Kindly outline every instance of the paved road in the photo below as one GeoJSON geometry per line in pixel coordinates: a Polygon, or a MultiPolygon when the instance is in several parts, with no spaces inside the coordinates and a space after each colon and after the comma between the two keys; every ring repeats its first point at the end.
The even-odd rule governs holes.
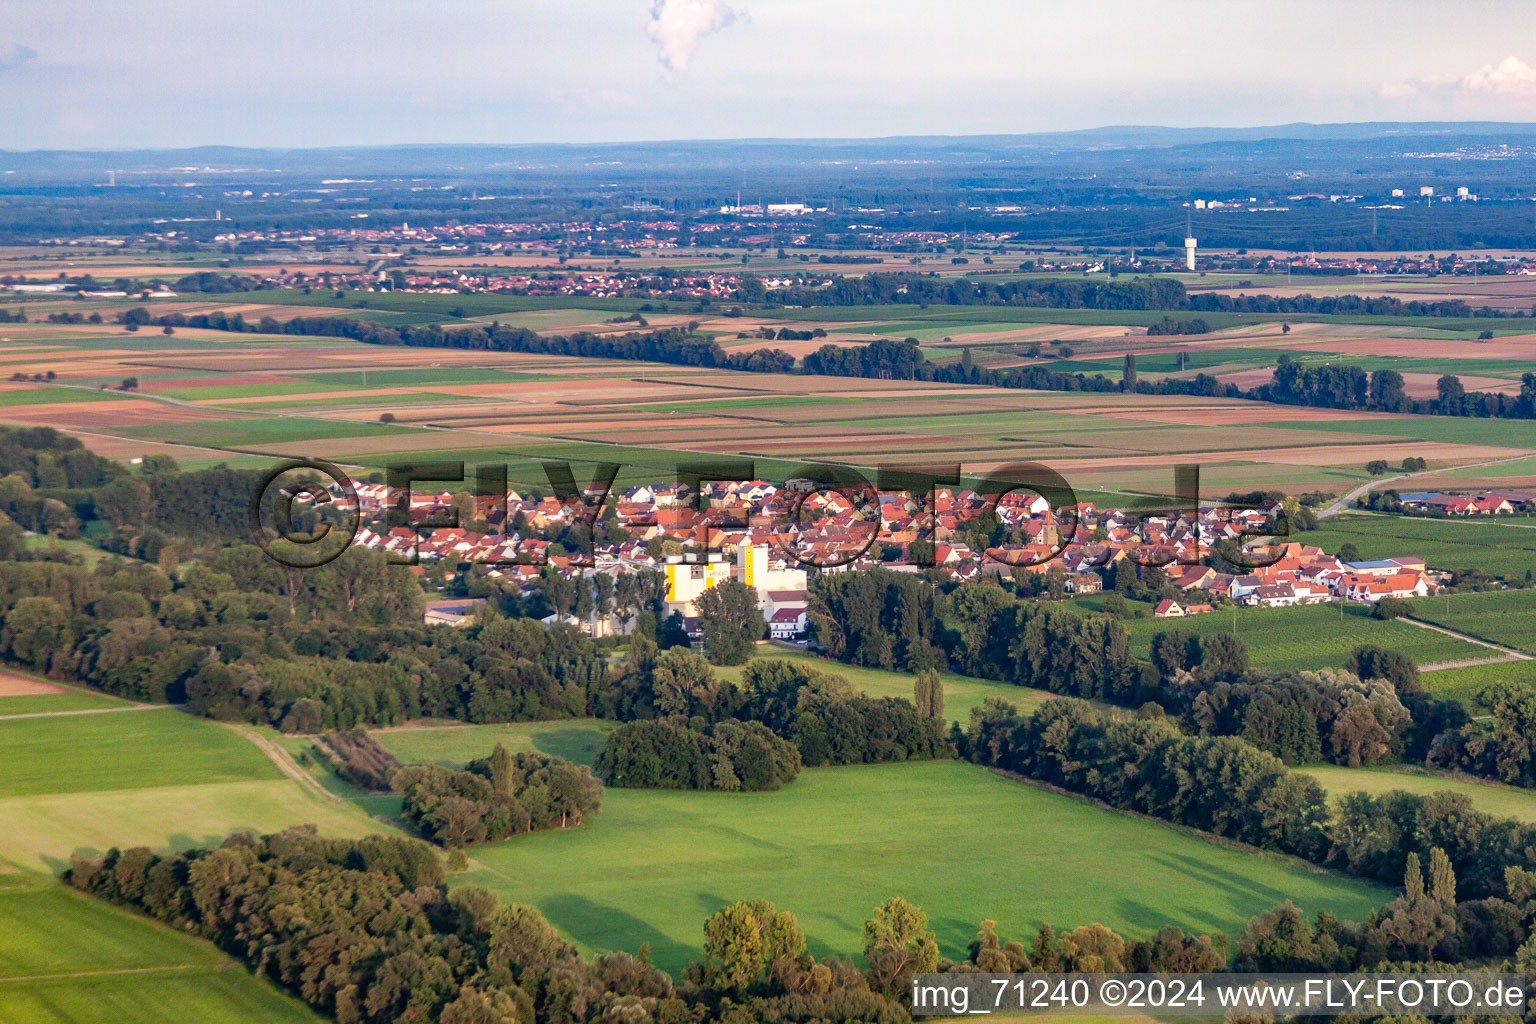
{"type": "MultiPolygon", "coordinates": [[[[1331,505],[1316,514],[1319,519],[1331,517],[1349,508],[1353,501],[1374,488],[1396,481],[1411,479],[1415,477],[1440,473],[1442,469],[1427,469],[1422,471],[1372,479],[1347,492],[1331,505]]],[[[1458,469],[1478,468],[1531,458],[1529,453],[1515,456],[1455,467],[1458,469]]]]}
{"type": "Polygon", "coordinates": [[[1420,666],[1421,671],[1433,671],[1474,665],[1526,660],[1532,660],[1532,655],[1503,645],[1481,639],[1443,626],[1416,619],[1409,616],[1401,616],[1397,620],[1408,624],[1456,638],[1465,642],[1499,652],[1501,656],[1496,658],[1468,659],[1425,666],[1420,666]]]}

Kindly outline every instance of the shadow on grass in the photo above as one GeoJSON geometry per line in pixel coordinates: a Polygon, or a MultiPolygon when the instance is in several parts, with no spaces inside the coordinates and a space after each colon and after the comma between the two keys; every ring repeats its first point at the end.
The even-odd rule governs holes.
{"type": "Polygon", "coordinates": [[[588,727],[568,726],[553,726],[533,730],[531,737],[533,745],[539,752],[562,758],[576,764],[591,766],[606,742],[607,732],[588,727]]]}
{"type": "Polygon", "coordinates": [[[539,907],[549,921],[567,935],[592,949],[602,951],[621,950],[635,953],[642,944],[649,944],[651,960],[658,967],[676,975],[690,962],[700,957],[698,949],[677,941],[665,935],[646,922],[617,908],[597,903],[579,894],[567,893],[542,901],[539,907]]]}

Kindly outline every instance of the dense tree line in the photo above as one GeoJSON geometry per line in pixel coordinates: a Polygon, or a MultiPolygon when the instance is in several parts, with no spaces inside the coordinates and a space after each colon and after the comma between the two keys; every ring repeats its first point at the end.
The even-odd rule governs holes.
{"type": "MultiPolygon", "coordinates": [[[[643,636],[635,641],[616,679],[616,716],[633,720],[673,716],[697,731],[728,719],[759,723],[794,745],[806,767],[913,760],[948,756],[949,748],[940,719],[920,713],[913,702],[904,698],[872,698],[856,693],[844,679],[823,672],[813,664],[785,659],[754,659],[746,664],[739,685],[719,678],[705,659],[690,650],[674,648],[661,652],[643,636]]],[[[664,734],[641,734],[660,741],[664,734]]]]}
{"type": "Polygon", "coordinates": [[[360,726],[348,730],[328,732],[315,737],[313,747],[343,779],[365,790],[387,791],[392,788],[391,775],[402,766],[397,758],[360,726]]]}
{"type": "MultiPolygon", "coordinates": [[[[158,326],[191,327],[229,331],[347,338],[369,344],[438,348],[453,348],[646,361],[756,372],[790,372],[795,358],[782,350],[762,348],[750,352],[725,350],[718,342],[695,334],[691,329],[675,328],[611,335],[582,332],[564,336],[543,336],[525,328],[515,328],[495,323],[481,327],[446,330],[438,324],[389,326],[348,317],[324,316],[297,317],[281,322],[267,316],[253,325],[239,313],[228,315],[218,311],[204,314],[169,313],[146,321],[158,326]]],[[[127,318],[137,311],[131,310],[122,315],[127,318]]]]}
{"type": "Polygon", "coordinates": [[[1157,715],[1115,720],[1080,701],[1058,698],[1025,717],[1012,705],[993,697],[975,714],[961,746],[969,760],[1011,771],[1127,809],[1266,849],[1278,850],[1327,866],[1389,883],[1403,877],[1411,853],[1427,864],[1436,846],[1446,853],[1466,896],[1507,899],[1506,869],[1536,870],[1536,826],[1478,813],[1467,796],[1445,790],[1426,797],[1396,791],[1379,796],[1350,792],[1331,810],[1322,787],[1311,776],[1287,771],[1280,759],[1234,736],[1187,736],[1170,721],[1157,715]]]}
{"type": "Polygon", "coordinates": [[[1381,679],[1362,680],[1343,670],[1326,669],[1288,673],[1250,673],[1235,681],[1202,685],[1187,673],[1183,687],[1176,682],[1170,689],[1184,699],[1185,721],[1203,736],[1235,735],[1291,764],[1326,760],[1354,767],[1398,759],[1403,754],[1412,718],[1390,683],[1381,679]]]}
{"type": "Polygon", "coordinates": [[[1083,617],[1052,603],[1020,599],[991,581],[965,583],[941,599],[929,582],[915,575],[878,569],[859,572],[823,575],[812,581],[809,614],[816,637],[831,657],[854,664],[917,672],[951,665],[964,674],[1085,697],[1132,703],[1155,694],[1157,679],[1131,656],[1124,627],[1107,616],[1083,617]]]}
{"type": "Polygon", "coordinates": [[[1478,694],[1478,703],[1489,710],[1489,720],[1465,722],[1438,735],[1428,757],[1429,765],[1460,770],[1528,788],[1536,788],[1536,694],[1527,687],[1507,682],[1487,688],[1478,694]]]}
{"type": "Polygon", "coordinates": [[[1283,404],[1342,409],[1359,409],[1401,413],[1491,418],[1536,418],[1536,374],[1522,374],[1520,394],[1512,396],[1499,393],[1467,392],[1457,376],[1446,374],[1437,380],[1437,398],[1416,400],[1407,395],[1403,376],[1397,371],[1384,369],[1368,372],[1358,366],[1328,364],[1304,367],[1283,353],[1270,381],[1249,392],[1246,397],[1283,404]]]}
{"type": "Polygon", "coordinates": [[[1133,279],[1033,278],[1000,282],[912,273],[874,273],[860,277],[836,277],[828,285],[817,287],[798,285],[766,292],[770,301],[795,306],[923,305],[1008,306],[1109,310],[1222,312],[1231,313],[1439,317],[1506,316],[1513,314],[1484,307],[1475,309],[1462,300],[1402,300],[1394,297],[1350,295],[1319,296],[1233,295],[1207,292],[1189,293],[1181,281],[1163,276],[1133,279]]]}
{"type": "Polygon", "coordinates": [[[910,699],[890,697],[869,697],[857,694],[844,679],[821,672],[814,665],[780,659],[758,659],[749,663],[742,673],[743,704],[737,714],[744,719],[760,722],[795,744],[806,767],[930,759],[951,756],[940,719],[922,714],[910,699]]]}
{"type": "Polygon", "coordinates": [[[391,569],[381,556],[355,547],[323,568],[286,570],[253,546],[233,546],[216,551],[173,577],[151,565],[106,558],[94,567],[42,562],[0,563],[0,656],[57,677],[78,679],[109,692],[139,700],[186,702],[195,713],[309,733],[432,717],[488,722],[603,715],[613,702],[607,667],[598,645],[575,629],[489,614],[466,629],[428,627],[421,622],[422,591],[412,575],[391,569]]]}
{"type": "Polygon", "coordinates": [[[46,427],[20,429],[0,428],[0,512],[26,529],[77,538],[84,523],[99,519],[111,527],[102,547],[153,561],[163,549],[176,546],[183,550],[242,539],[249,534],[249,501],[264,476],[260,471],[217,467],[191,472],[180,472],[172,459],[162,455],[150,456],[134,471],[85,449],[78,440],[46,427]]]}
{"type": "Polygon", "coordinates": [[[1399,970],[1513,959],[1514,970],[1529,972],[1536,963],[1536,941],[1527,939],[1536,910],[1536,873],[1511,866],[1499,896],[1458,898],[1465,885],[1443,847],[1406,854],[1400,876],[1404,893],[1356,925],[1322,911],[1310,922],[1288,901],[1251,919],[1233,943],[1224,935],[1189,935],[1166,925],[1148,940],[1128,939],[1098,923],[1060,931],[1044,923],[1029,942],[1001,938],[993,921],[983,921],[963,960],[943,958],[923,910],[896,896],[876,906],[861,928],[863,969],[842,957],[813,958],[795,916],[762,899],[730,903],[705,921],[702,960],[687,966],[678,982],[651,965],[644,950],[582,959],[535,908],[502,905],[494,894],[470,886],[448,892],[438,860],[423,843],[406,839],[324,840],[307,826],[259,839],[237,834],[219,847],[160,857],[145,848],[110,850],[98,860],[75,858],[65,876],[69,885],[207,939],[323,1014],[346,1024],[439,1021],[445,1024],[630,1022],[634,1024],[909,1024],[910,984],[917,973],[1119,972],[1308,971],[1399,970]]]}
{"type": "MultiPolygon", "coordinates": [[[[1465,392],[1457,378],[1445,376],[1437,400],[1415,401],[1406,396],[1402,374],[1391,370],[1365,371],[1355,366],[1302,367],[1283,354],[1271,382],[1246,391],[1203,372],[1189,379],[1165,377],[1155,382],[1117,380],[1103,374],[1067,373],[1036,364],[989,370],[967,360],[939,365],[926,359],[915,340],[878,339],[862,346],[826,345],[806,355],[799,368],[809,374],[959,383],[1016,389],[1103,392],[1129,390],[1144,394],[1243,398],[1295,405],[1435,414],[1536,418],[1536,374],[1526,374],[1519,397],[1465,392]]],[[[121,314],[126,322],[236,331],[343,337],[368,343],[638,360],[756,372],[790,373],[797,367],[793,356],[781,350],[730,351],[689,329],[673,328],[614,336],[580,332],[567,336],[542,336],[530,330],[499,325],[448,329],[436,324],[388,326],[347,317],[297,317],[281,323],[268,316],[253,326],[238,313],[168,314],[156,318],[140,308],[121,314]]],[[[906,298],[932,288],[946,294],[926,301],[972,298],[955,304],[977,304],[978,291],[1028,286],[1024,301],[1011,298],[982,302],[1071,308],[1216,310],[1240,312],[1340,313],[1407,316],[1474,316],[1465,303],[1405,301],[1390,297],[1301,297],[1186,295],[1180,282],[1159,278],[1142,281],[993,283],[902,277],[889,293],[906,298]]],[[[1211,329],[1203,318],[1165,319],[1148,330],[1157,334],[1199,334],[1211,329]]],[[[887,286],[870,283],[889,274],[851,280],[859,292],[886,297],[887,286]]],[[[861,303],[805,301],[802,305],[855,305],[861,303]]],[[[842,294],[838,282],[825,291],[842,294]]]]}
{"type": "Polygon", "coordinates": [[[599,812],[603,787],[586,766],[578,766],[554,756],[528,752],[510,753],[498,742],[489,757],[470,762],[462,772],[431,764],[410,765],[392,772],[391,783],[402,795],[402,818],[425,837],[455,850],[477,843],[501,840],[532,831],[579,826],[586,816],[599,812]]]}
{"type": "MultiPolygon", "coordinates": [[[[713,916],[705,926],[705,961],[688,967],[680,984],[651,965],[646,954],[608,953],[585,959],[532,907],[502,904],[493,893],[468,886],[448,892],[437,857],[420,841],[375,836],[356,841],[319,839],[309,827],[256,839],[239,834],[218,847],[159,857],[147,849],[111,850],[97,861],[75,860],[65,877],[75,887],[211,941],[260,975],[341,1024],[441,1021],[445,1024],[525,1024],[534,1020],[568,1024],[745,1024],[911,1024],[902,1002],[846,959],[811,957],[794,917],[762,901],[732,904],[713,916]]],[[[889,901],[865,925],[866,955],[894,969],[929,966],[902,954],[903,943],[933,944],[924,916],[901,901],[889,901]]]]}
{"type": "Polygon", "coordinates": [[[597,774],[608,785],[630,788],[714,790],[731,792],[776,790],[796,778],[802,761],[797,748],[760,723],[725,720],[698,729],[676,718],[629,722],[610,733],[596,761],[597,774]]]}
{"type": "Polygon", "coordinates": [[[1354,766],[1403,757],[1423,757],[1435,735],[1466,720],[1459,703],[1436,700],[1425,693],[1415,665],[1401,654],[1369,645],[1354,650],[1343,669],[1291,672],[1264,672],[1251,669],[1240,638],[1226,633],[1197,638],[1178,629],[1157,633],[1152,639],[1151,659],[1161,681],[1154,699],[1164,710],[1181,715],[1185,727],[1202,735],[1238,735],[1290,764],[1324,760],[1354,766]]]}

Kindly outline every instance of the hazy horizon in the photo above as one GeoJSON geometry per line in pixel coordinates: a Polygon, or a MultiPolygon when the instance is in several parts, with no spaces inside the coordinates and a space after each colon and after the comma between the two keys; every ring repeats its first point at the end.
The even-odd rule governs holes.
{"type": "Polygon", "coordinates": [[[1080,131],[1103,126],[1234,127],[1374,121],[1536,121],[1536,51],[1521,48],[1522,12],[1491,2],[1326,3],[1304,0],[1283,9],[1244,0],[1216,9],[1177,0],[1156,7],[1117,1],[1088,8],[1004,0],[963,0],[949,5],[897,0],[878,6],[787,0],[473,0],[430,9],[399,0],[318,6],[280,0],[257,9],[235,9],[188,0],[125,0],[115,5],[0,0],[0,97],[11,111],[6,149],[182,148],[206,144],[286,148],[407,144],[539,144],[775,138],[869,138],[1080,131]]]}

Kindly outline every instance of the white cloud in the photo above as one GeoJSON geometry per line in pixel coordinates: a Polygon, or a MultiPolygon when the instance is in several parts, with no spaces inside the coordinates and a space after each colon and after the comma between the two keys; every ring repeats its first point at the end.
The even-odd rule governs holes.
{"type": "Polygon", "coordinates": [[[0,71],[13,69],[33,60],[38,56],[37,51],[25,45],[14,42],[0,43],[0,71]]]}
{"type": "Polygon", "coordinates": [[[1477,71],[1467,75],[1461,81],[1462,90],[1472,93],[1489,93],[1505,95],[1536,97],[1536,68],[1514,56],[1508,56],[1496,65],[1486,65],[1477,71]]]}
{"type": "Polygon", "coordinates": [[[720,0],[654,0],[651,19],[647,26],[647,34],[659,47],[659,59],[668,70],[674,72],[686,71],[700,39],[723,29],[737,20],[738,12],[720,0]]]}

